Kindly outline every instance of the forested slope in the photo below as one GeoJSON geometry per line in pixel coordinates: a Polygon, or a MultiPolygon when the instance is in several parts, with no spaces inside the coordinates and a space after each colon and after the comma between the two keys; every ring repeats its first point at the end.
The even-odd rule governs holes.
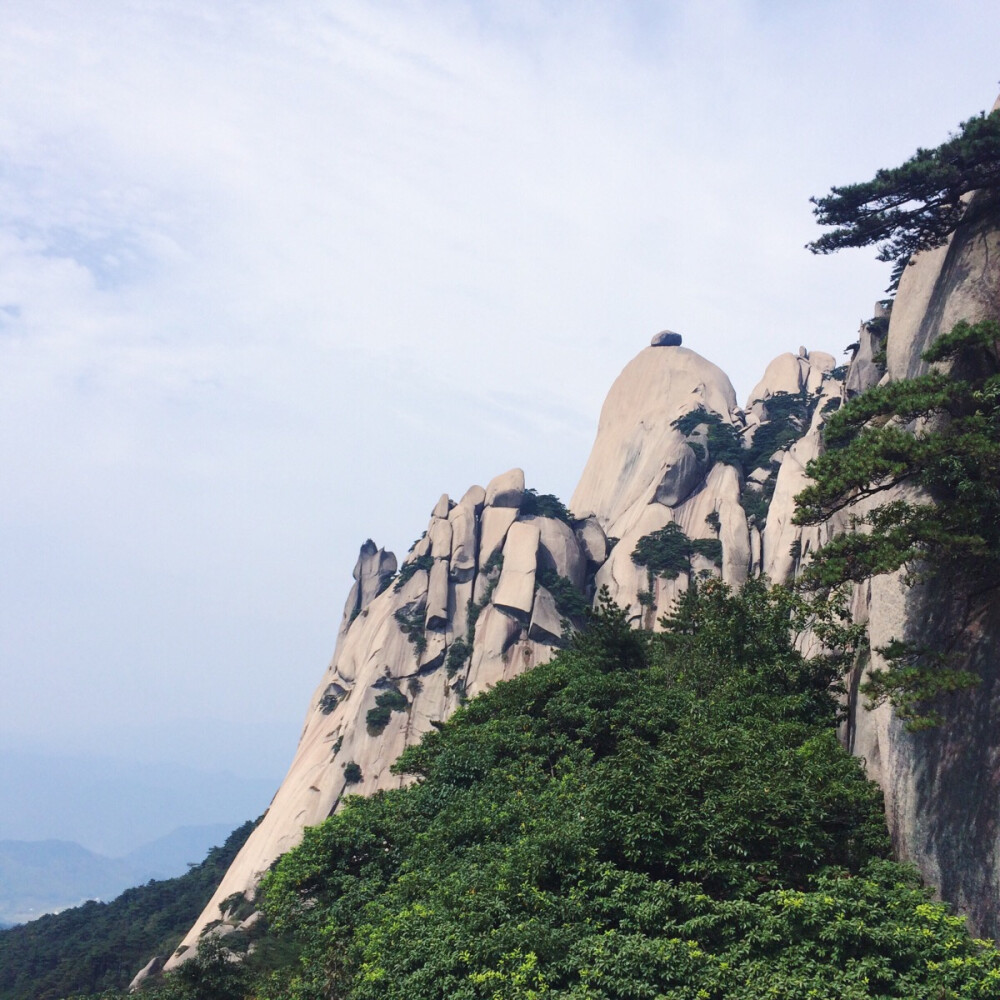
{"type": "Polygon", "coordinates": [[[0,999],[5,1000],[52,1000],[64,996],[94,993],[104,989],[124,989],[153,953],[170,953],[205,902],[255,825],[249,821],[233,832],[221,847],[211,849],[204,861],[190,869],[185,875],[129,889],[109,903],[92,902],[0,932],[0,999]]]}
{"type": "Polygon", "coordinates": [[[233,964],[228,955],[254,943],[240,931],[215,940],[153,991],[165,997],[428,998],[556,997],[707,998],[996,997],[1000,991],[1000,957],[992,945],[973,941],[945,907],[931,902],[911,867],[891,862],[879,791],[835,740],[836,703],[830,688],[834,664],[804,658],[794,649],[795,598],[752,581],[738,595],[710,580],[685,597],[664,634],[630,630],[623,612],[606,602],[569,651],[474,700],[400,759],[398,770],[420,777],[412,787],[354,799],[280,860],[259,890],[271,930],[257,939],[251,961],[233,964]],[[278,933],[285,948],[279,960],[263,946],[278,933]]]}

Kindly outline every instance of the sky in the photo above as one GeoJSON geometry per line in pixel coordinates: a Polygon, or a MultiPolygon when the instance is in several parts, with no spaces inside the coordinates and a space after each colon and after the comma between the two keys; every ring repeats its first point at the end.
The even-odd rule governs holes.
{"type": "Polygon", "coordinates": [[[775,355],[804,345],[840,355],[887,286],[889,270],[866,249],[820,259],[802,248],[818,235],[808,199],[942,142],[960,121],[992,105],[1000,80],[1000,23],[987,3],[705,0],[621,3],[303,0],[4,0],[0,10],[0,753],[198,768],[258,787],[280,781],[333,646],[358,549],[367,537],[401,554],[423,530],[436,500],[519,465],[533,488],[568,499],[587,458],[604,394],[622,367],[664,327],[726,370],[742,399],[775,355]]]}

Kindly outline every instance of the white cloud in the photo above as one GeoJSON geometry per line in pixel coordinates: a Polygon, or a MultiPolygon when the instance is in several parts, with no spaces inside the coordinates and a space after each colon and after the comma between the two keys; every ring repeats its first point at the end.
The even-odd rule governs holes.
{"type": "Polygon", "coordinates": [[[668,325],[728,371],[743,394],[773,354],[805,344],[839,352],[880,293],[887,275],[865,255],[817,261],[801,249],[815,235],[806,198],[900,159],[989,103],[995,82],[993,29],[973,4],[911,4],[904,24],[887,4],[863,3],[480,4],[469,2],[41,2],[4,4],[0,26],[0,463],[13,473],[0,495],[11,557],[2,563],[3,660],[23,679],[0,724],[27,737],[55,724],[84,741],[148,710],[179,718],[218,704],[277,733],[268,761],[290,753],[307,695],[330,650],[356,547],[368,534],[399,549],[419,533],[436,498],[521,463],[535,486],[568,496],[585,459],[601,400],[613,377],[654,331],[668,325]],[[65,683],[70,701],[47,696],[65,683]]]}

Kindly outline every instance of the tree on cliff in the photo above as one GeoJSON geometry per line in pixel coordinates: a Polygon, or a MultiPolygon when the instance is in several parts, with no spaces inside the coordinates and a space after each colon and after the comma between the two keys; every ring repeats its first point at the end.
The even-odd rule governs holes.
{"type": "Polygon", "coordinates": [[[869,181],[832,188],[827,196],[811,199],[819,224],[837,227],[806,246],[816,254],[830,254],[846,247],[879,246],[878,259],[894,263],[890,288],[894,290],[912,254],[942,245],[959,224],[978,217],[1000,187],[1000,110],[987,115],[980,114],[961,124],[957,133],[935,149],[919,149],[906,163],[891,169],[882,169],[869,181]],[[966,196],[975,190],[985,193],[971,203],[966,196]]]}
{"type": "MultiPolygon", "coordinates": [[[[906,567],[910,581],[932,574],[947,574],[955,588],[960,580],[971,583],[971,592],[996,586],[996,568],[1000,563],[1000,329],[994,320],[971,325],[962,321],[921,355],[927,363],[948,362],[947,369],[874,387],[850,401],[828,419],[825,435],[826,452],[806,465],[813,482],[796,497],[796,523],[816,525],[862,501],[868,511],[851,513],[850,528],[822,547],[803,573],[803,585],[821,590],[906,567]],[[896,488],[904,485],[916,488],[901,496],[896,488]]],[[[869,683],[869,695],[889,698],[904,717],[918,724],[935,720],[920,707],[938,693],[973,683],[975,678],[961,671],[941,670],[941,654],[897,644],[889,653],[897,662],[869,683]]]]}

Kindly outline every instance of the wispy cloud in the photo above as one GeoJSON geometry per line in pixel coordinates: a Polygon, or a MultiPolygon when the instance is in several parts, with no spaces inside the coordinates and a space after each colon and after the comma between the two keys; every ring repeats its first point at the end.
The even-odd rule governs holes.
{"type": "Polygon", "coordinates": [[[2,657],[24,680],[0,710],[0,724],[28,736],[58,722],[80,738],[149,708],[180,718],[222,701],[251,719],[278,712],[280,747],[294,739],[304,700],[329,648],[356,547],[367,535],[405,548],[443,488],[455,492],[518,463],[545,489],[570,495],[610,380],[660,327],[676,328],[747,391],[771,356],[804,343],[835,351],[848,342],[887,278],[866,255],[818,262],[800,249],[814,234],[806,198],[941,139],[948,128],[992,99],[996,34],[975,4],[910,4],[905,22],[883,4],[670,3],[241,2],[10,0],[0,12],[0,447],[5,545],[2,657]],[[45,692],[73,670],[77,703],[53,707],[45,692]],[[49,631],[37,624],[70,611],[75,597],[84,613],[49,631]],[[276,634],[288,645],[277,677],[273,654],[276,634]],[[77,650],[76,627],[93,631],[87,653],[77,650]],[[128,629],[111,609],[116,599],[129,609],[128,629]]]}

